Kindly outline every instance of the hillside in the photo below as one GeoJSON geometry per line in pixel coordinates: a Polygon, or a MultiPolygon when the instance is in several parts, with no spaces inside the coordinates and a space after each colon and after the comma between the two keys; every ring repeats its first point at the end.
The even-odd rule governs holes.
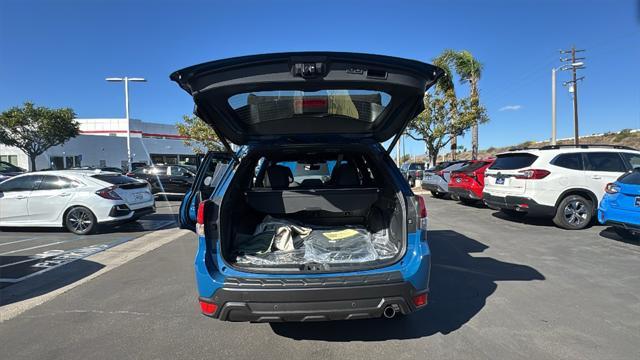
{"type": "MultiPolygon", "coordinates": [[[[589,135],[580,137],[580,144],[606,144],[627,146],[640,149],[640,129],[630,130],[632,129],[625,129],[618,132],[611,132],[600,134],[589,135]]],[[[510,148],[527,147],[540,147],[551,143],[548,141],[530,141],[505,147],[491,147],[487,149],[480,149],[478,158],[482,158],[494,156],[499,153],[509,150],[510,148]]],[[[458,154],[458,159],[471,159],[471,153],[469,150],[458,154]]],[[[557,144],[573,144],[573,138],[566,138],[557,140],[557,144]]],[[[451,155],[449,153],[444,154],[446,159],[450,159],[451,155]]],[[[417,156],[418,160],[426,157],[424,156],[417,156]]],[[[441,162],[442,153],[439,158],[441,162]]]]}

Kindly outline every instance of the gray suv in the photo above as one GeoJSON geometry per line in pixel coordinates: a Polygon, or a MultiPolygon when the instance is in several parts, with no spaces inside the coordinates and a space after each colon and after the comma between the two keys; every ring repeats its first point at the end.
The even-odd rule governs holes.
{"type": "Polygon", "coordinates": [[[466,165],[467,161],[446,161],[438,164],[433,168],[425,172],[421,184],[422,189],[430,191],[433,196],[437,198],[443,198],[449,193],[448,184],[451,176],[451,172],[459,169],[466,165]]]}

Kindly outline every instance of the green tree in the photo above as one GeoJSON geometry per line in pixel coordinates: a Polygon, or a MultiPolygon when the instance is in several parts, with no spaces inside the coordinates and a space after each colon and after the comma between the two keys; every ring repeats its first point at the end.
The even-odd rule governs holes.
{"type": "Polygon", "coordinates": [[[409,123],[407,135],[415,140],[424,142],[428,153],[429,161],[431,165],[435,164],[439,153],[453,138],[460,135],[472,125],[477,117],[484,119],[487,113],[483,107],[476,107],[472,109],[470,98],[456,99],[451,91],[443,92],[437,88],[431,93],[426,93],[424,99],[425,110],[409,123]]]}
{"type": "Polygon", "coordinates": [[[463,50],[456,53],[452,54],[450,59],[456,69],[456,73],[460,76],[460,81],[464,83],[468,81],[470,88],[470,109],[476,113],[476,118],[471,128],[472,134],[472,159],[476,159],[478,155],[478,124],[488,121],[488,118],[485,113],[484,119],[481,115],[481,106],[479,100],[479,91],[478,84],[482,74],[483,66],[468,50],[463,50]]]}
{"type": "Polygon", "coordinates": [[[36,171],[36,157],[51,147],[63,144],[79,134],[79,124],[74,120],[75,116],[74,110],[67,108],[53,109],[37,106],[30,102],[25,102],[22,107],[13,107],[0,114],[0,143],[18,148],[27,154],[30,160],[30,170],[36,171]]]}
{"type": "Polygon", "coordinates": [[[186,137],[183,141],[187,147],[189,147],[197,154],[203,154],[209,151],[222,151],[224,148],[217,135],[209,125],[199,118],[195,116],[183,115],[183,122],[175,124],[179,134],[180,135],[186,137]]]}

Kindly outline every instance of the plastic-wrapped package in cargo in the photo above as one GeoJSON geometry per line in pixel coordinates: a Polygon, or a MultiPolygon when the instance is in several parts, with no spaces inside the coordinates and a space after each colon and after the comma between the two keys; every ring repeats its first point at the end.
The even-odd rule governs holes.
{"type": "Polygon", "coordinates": [[[377,255],[372,243],[370,234],[366,229],[357,227],[349,227],[335,228],[316,228],[311,233],[304,241],[305,259],[308,262],[323,263],[348,263],[372,261],[377,259],[377,255]]]}
{"type": "Polygon", "coordinates": [[[362,226],[316,226],[283,219],[278,219],[268,216],[257,228],[253,236],[248,236],[240,241],[239,255],[236,259],[236,263],[242,265],[264,266],[285,265],[298,265],[314,263],[323,264],[361,263],[383,259],[389,259],[396,255],[400,249],[390,240],[387,228],[372,233],[362,226]],[[303,242],[301,246],[288,250],[272,246],[279,233],[277,229],[283,228],[281,227],[298,228],[311,231],[304,231],[302,236],[297,235],[295,239],[297,244],[303,242]]]}

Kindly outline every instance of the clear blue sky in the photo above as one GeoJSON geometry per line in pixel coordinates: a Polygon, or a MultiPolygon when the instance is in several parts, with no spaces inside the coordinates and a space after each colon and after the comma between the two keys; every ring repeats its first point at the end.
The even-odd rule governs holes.
{"type": "MultiPolygon", "coordinates": [[[[575,45],[587,49],[585,80],[580,86],[581,134],[640,127],[640,13],[638,1],[546,1],[542,0],[474,1],[219,1],[67,1],[3,0],[0,4],[0,111],[28,100],[50,107],[72,107],[79,117],[123,117],[123,85],[103,81],[106,76],[143,76],[149,80],[147,84],[133,84],[131,91],[131,117],[158,122],[175,123],[192,110],[191,98],[167,78],[172,71],[200,62],[246,54],[302,50],[325,50],[379,53],[428,61],[445,48],[468,49],[485,65],[481,86],[481,101],[487,106],[491,122],[480,127],[480,147],[507,145],[550,136],[550,69],[559,64],[557,50],[575,45]]],[[[571,98],[565,89],[558,88],[559,138],[572,136],[571,98]]],[[[408,148],[414,153],[423,153],[423,146],[412,142],[408,148]]],[[[466,135],[461,143],[469,148],[470,135],[466,135]]],[[[569,79],[564,72],[558,82],[569,79]]],[[[461,96],[468,90],[459,86],[461,96]]]]}

